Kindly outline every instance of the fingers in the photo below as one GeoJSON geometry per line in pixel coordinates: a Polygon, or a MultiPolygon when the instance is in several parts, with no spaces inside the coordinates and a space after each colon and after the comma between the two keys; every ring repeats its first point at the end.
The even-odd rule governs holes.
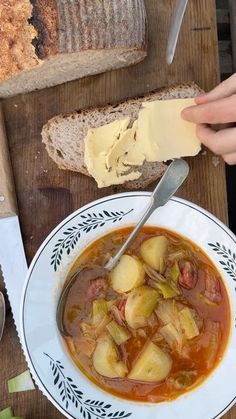
{"type": "Polygon", "coordinates": [[[186,120],[198,124],[206,123],[209,124],[215,124],[235,122],[236,120],[236,94],[226,98],[220,99],[216,101],[209,103],[200,104],[196,106],[192,106],[183,110],[181,116],[186,120]]]}
{"type": "Polygon", "coordinates": [[[198,105],[203,104],[208,102],[207,94],[205,94],[195,97],[195,103],[198,105]]]}
{"type": "Polygon", "coordinates": [[[236,151],[235,153],[231,153],[229,154],[223,155],[223,158],[226,163],[230,165],[232,165],[236,164],[236,151]]]}
{"type": "Polygon", "coordinates": [[[234,73],[231,77],[224,81],[211,91],[203,95],[199,96],[195,99],[197,104],[201,104],[221,99],[228,97],[236,93],[236,73],[234,73]]]}
{"type": "Polygon", "coordinates": [[[223,82],[209,93],[196,97],[195,100],[197,106],[194,106],[184,109],[181,115],[185,120],[197,124],[197,134],[202,143],[216,154],[221,155],[227,164],[236,164],[236,128],[225,124],[236,123],[236,73],[223,82]],[[223,124],[220,130],[216,131],[209,127],[210,124],[215,125],[223,124]]]}
{"type": "Polygon", "coordinates": [[[236,128],[223,129],[217,132],[212,129],[206,125],[197,125],[197,135],[203,144],[206,146],[216,154],[219,155],[227,155],[232,153],[236,155],[236,128]]]}
{"type": "Polygon", "coordinates": [[[208,126],[203,124],[197,126],[197,134],[202,143],[206,146],[216,154],[221,155],[226,163],[230,165],[236,164],[236,128],[223,129],[217,132],[212,129],[208,126]]]}

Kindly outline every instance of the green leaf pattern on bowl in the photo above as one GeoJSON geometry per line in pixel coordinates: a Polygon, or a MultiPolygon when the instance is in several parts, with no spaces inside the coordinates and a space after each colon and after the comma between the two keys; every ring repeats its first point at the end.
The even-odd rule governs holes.
{"type": "Polygon", "coordinates": [[[88,233],[92,230],[94,230],[99,227],[103,227],[108,221],[114,223],[121,220],[133,210],[133,208],[127,212],[121,211],[109,211],[104,210],[98,213],[92,213],[84,214],[80,215],[81,221],[75,226],[70,227],[65,231],[63,233],[63,237],[58,240],[54,247],[51,258],[51,264],[56,272],[61,263],[63,255],[66,252],[68,256],[77,244],[82,233],[88,233]]]}
{"type": "Polygon", "coordinates": [[[49,358],[50,366],[52,371],[53,381],[54,386],[57,387],[60,397],[65,406],[67,410],[70,404],[74,405],[80,412],[84,419],[124,419],[129,417],[133,414],[122,411],[110,412],[111,405],[106,403],[102,401],[86,399],[84,401],[83,392],[79,390],[77,386],[70,377],[67,376],[64,367],[60,361],[53,359],[49,354],[45,353],[43,354],[49,358]]]}
{"type": "Polygon", "coordinates": [[[223,268],[232,279],[236,281],[236,254],[229,249],[227,249],[225,245],[221,244],[218,242],[214,243],[208,243],[209,246],[219,255],[223,258],[223,259],[219,261],[223,268]]]}

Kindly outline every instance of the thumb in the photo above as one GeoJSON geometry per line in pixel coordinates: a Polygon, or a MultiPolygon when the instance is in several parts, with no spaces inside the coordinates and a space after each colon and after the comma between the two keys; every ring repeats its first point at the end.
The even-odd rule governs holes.
{"type": "Polygon", "coordinates": [[[199,95],[195,100],[197,105],[198,104],[202,104],[214,101],[228,97],[234,95],[236,92],[236,74],[235,72],[232,76],[225,80],[209,92],[202,95],[199,95]]]}

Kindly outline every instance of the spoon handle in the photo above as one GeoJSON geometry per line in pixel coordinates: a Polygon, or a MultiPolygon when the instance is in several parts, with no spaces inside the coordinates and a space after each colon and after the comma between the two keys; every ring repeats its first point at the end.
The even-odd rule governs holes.
{"type": "Polygon", "coordinates": [[[115,256],[110,259],[105,266],[106,269],[110,271],[115,267],[121,257],[125,252],[142,227],[146,222],[154,211],[159,207],[163,206],[169,200],[182,184],[186,178],[189,172],[189,168],[188,163],[181,159],[176,159],[171,163],[160,181],[153,192],[150,199],[151,201],[149,206],[139,222],[123,245],[115,256]]]}

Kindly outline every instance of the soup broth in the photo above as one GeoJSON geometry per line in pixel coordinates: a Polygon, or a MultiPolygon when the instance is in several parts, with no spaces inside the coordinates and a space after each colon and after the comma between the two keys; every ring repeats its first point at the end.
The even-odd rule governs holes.
{"type": "Polygon", "coordinates": [[[104,390],[126,399],[150,402],[159,402],[173,399],[200,384],[211,372],[222,358],[226,345],[230,329],[230,308],[227,293],[220,275],[205,253],[193,243],[170,231],[154,227],[144,227],[120,261],[111,273],[101,273],[101,269],[111,256],[115,254],[131,232],[131,228],[120,229],[109,234],[92,243],[77,259],[68,277],[81,267],[88,268],[73,286],[67,298],[63,316],[64,325],[72,337],[64,338],[70,354],[79,369],[92,381],[104,390]]]}

